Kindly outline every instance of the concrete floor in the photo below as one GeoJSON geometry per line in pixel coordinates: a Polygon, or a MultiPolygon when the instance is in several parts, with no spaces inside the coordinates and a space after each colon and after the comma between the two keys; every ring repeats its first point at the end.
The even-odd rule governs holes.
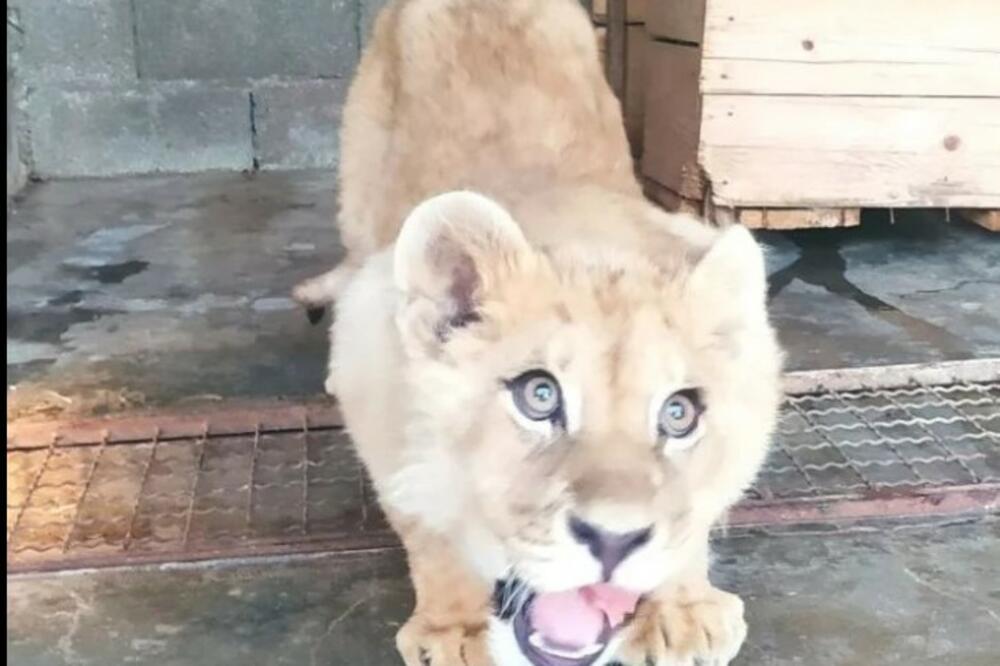
{"type": "MultiPolygon", "coordinates": [[[[312,326],[287,295],[294,282],[328,268],[339,255],[333,220],[333,176],[328,172],[152,178],[35,184],[16,203],[8,221],[7,326],[8,417],[108,411],[227,398],[300,398],[320,391],[326,355],[325,326],[312,326]]],[[[396,663],[391,637],[411,606],[401,553],[390,551],[371,554],[7,578],[8,662],[19,666],[145,664],[163,666],[379,665],[396,663]]],[[[848,533],[832,531],[732,535],[719,542],[718,578],[747,598],[751,635],[740,665],[871,666],[885,664],[982,666],[1000,663],[1000,585],[995,581],[1000,552],[1000,518],[975,522],[848,533]]],[[[820,368],[1000,356],[1000,236],[914,212],[892,226],[875,218],[858,230],[760,235],[769,249],[773,313],[794,368],[820,368]]]]}
{"type": "MultiPolygon", "coordinates": [[[[330,267],[341,256],[334,227],[334,178],[331,172],[265,173],[250,176],[227,174],[55,182],[31,185],[15,204],[7,226],[7,344],[8,412],[14,416],[111,410],[197,399],[295,397],[321,392],[326,351],[325,324],[312,327],[287,294],[295,282],[330,267]]],[[[1000,236],[918,212],[900,216],[896,226],[872,217],[860,229],[759,234],[767,246],[772,278],[772,313],[795,370],[998,356],[1000,347],[1000,236]]]]}
{"type": "Polygon", "coordinates": [[[264,398],[321,393],[326,353],[326,326],[311,326],[289,295],[291,285],[332,265],[341,256],[333,223],[333,175],[327,172],[268,173],[250,177],[234,174],[59,182],[32,185],[16,204],[8,222],[7,325],[8,410],[16,415],[122,409],[220,397],[264,398]]]}
{"type": "MultiPolygon", "coordinates": [[[[8,579],[8,662],[20,666],[143,664],[151,666],[287,666],[328,665],[386,666],[397,663],[391,639],[412,604],[401,555],[397,550],[371,554],[198,567],[102,572],[8,579]]],[[[902,528],[877,532],[753,534],[726,538],[717,544],[716,578],[720,584],[741,594],[746,601],[751,635],[735,665],[758,666],[994,666],[1000,662],[1000,584],[994,575],[1000,556],[1000,523],[987,519],[977,523],[902,528]]]]}

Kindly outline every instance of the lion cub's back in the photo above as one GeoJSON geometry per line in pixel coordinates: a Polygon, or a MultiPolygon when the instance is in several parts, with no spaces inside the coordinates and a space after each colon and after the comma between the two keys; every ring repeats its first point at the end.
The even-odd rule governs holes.
{"type": "Polygon", "coordinates": [[[509,205],[536,188],[585,182],[624,192],[638,192],[619,108],[601,72],[593,28],[577,0],[403,0],[385,9],[360,67],[345,109],[341,179],[342,210],[341,225],[347,250],[367,254],[392,242],[407,211],[428,196],[452,189],[480,190],[509,205]]]}

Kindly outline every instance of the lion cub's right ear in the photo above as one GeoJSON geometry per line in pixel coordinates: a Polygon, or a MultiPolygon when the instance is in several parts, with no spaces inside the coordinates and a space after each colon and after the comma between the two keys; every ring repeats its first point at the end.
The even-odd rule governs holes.
{"type": "Polygon", "coordinates": [[[396,285],[408,298],[399,322],[405,333],[416,336],[423,346],[439,344],[447,339],[450,331],[479,319],[478,309],[500,267],[514,265],[531,250],[520,228],[500,204],[482,195],[466,191],[456,191],[433,197],[418,205],[406,219],[398,236],[394,253],[394,275],[396,285]]]}

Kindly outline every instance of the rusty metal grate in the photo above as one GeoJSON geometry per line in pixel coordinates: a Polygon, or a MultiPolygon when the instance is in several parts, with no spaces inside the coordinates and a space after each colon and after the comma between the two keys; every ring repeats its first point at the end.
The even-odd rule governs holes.
{"type": "Polygon", "coordinates": [[[7,550],[9,571],[130,562],[153,562],[311,550],[347,550],[382,546],[395,542],[375,502],[374,494],[333,409],[293,410],[271,413],[268,419],[249,411],[214,418],[133,419],[53,430],[30,426],[8,438],[7,550]]]}
{"type": "MultiPolygon", "coordinates": [[[[54,428],[50,425],[15,427],[9,432],[7,455],[7,527],[8,571],[168,561],[316,550],[347,550],[386,546],[395,543],[333,407],[221,414],[208,417],[130,419],[54,428]]],[[[774,451],[758,481],[731,516],[730,524],[749,525],[994,509],[1000,496],[1000,380],[845,389],[815,384],[787,398],[774,451]]]]}

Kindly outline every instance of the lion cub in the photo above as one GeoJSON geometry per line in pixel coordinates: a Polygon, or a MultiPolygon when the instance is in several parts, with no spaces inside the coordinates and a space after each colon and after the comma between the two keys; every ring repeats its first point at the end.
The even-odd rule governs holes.
{"type": "Polygon", "coordinates": [[[740,598],[711,586],[707,576],[709,531],[752,480],[765,455],[779,400],[780,354],[765,311],[765,274],[761,251],[744,228],[712,229],[691,218],[665,213],[644,201],[632,169],[617,102],[603,79],[592,27],[576,0],[403,0],[383,10],[354,80],[344,113],[340,227],[349,256],[335,271],[302,285],[296,294],[306,302],[337,298],[328,390],[338,396],[348,428],[408,553],[417,606],[396,640],[406,665],[586,666],[612,661],[638,665],[686,663],[692,659],[727,663],[740,649],[746,630],[740,598]]]}

